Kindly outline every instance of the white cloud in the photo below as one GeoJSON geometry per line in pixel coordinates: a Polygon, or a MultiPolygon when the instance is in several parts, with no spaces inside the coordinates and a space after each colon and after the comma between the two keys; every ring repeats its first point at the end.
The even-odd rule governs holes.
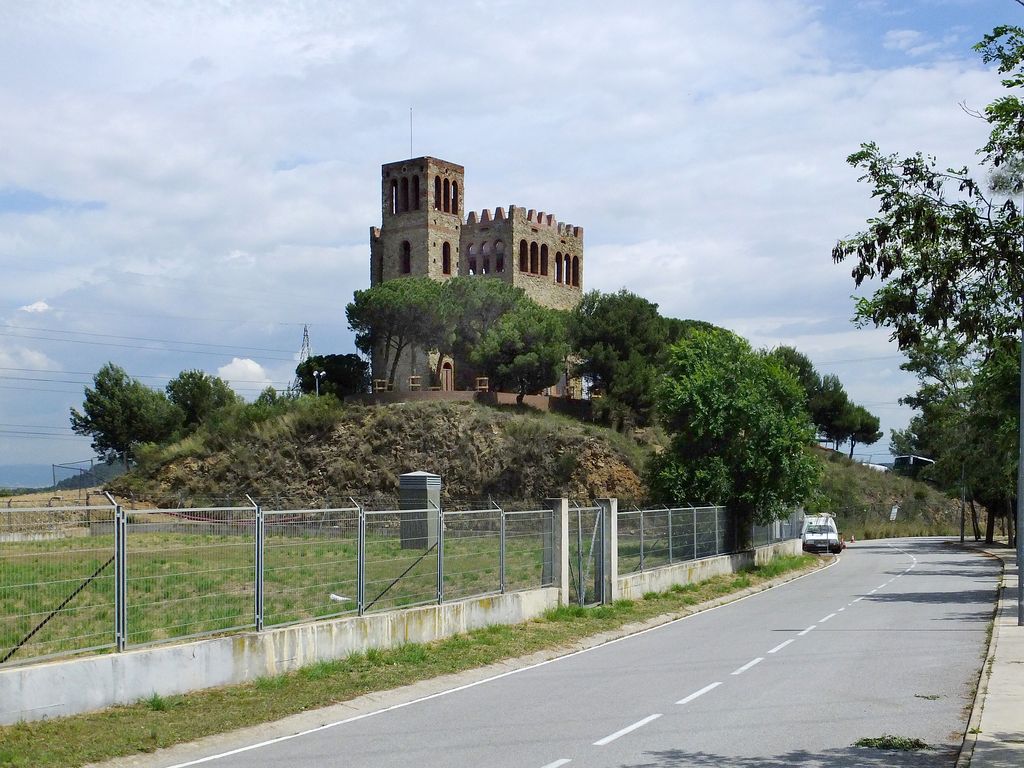
{"type": "Polygon", "coordinates": [[[19,311],[30,313],[45,313],[51,310],[50,305],[44,300],[40,300],[30,304],[26,305],[19,308],[19,311]]]}
{"type": "Polygon", "coordinates": [[[217,376],[228,382],[232,387],[241,393],[250,393],[255,388],[263,388],[271,384],[271,377],[263,366],[251,359],[234,357],[231,362],[217,369],[217,376]]]}

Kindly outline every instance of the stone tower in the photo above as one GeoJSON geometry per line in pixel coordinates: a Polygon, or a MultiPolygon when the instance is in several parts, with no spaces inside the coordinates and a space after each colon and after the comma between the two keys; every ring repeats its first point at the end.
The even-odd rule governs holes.
{"type": "MultiPolygon", "coordinates": [[[[583,295],[583,228],[559,222],[554,215],[514,206],[464,214],[464,166],[427,156],[383,164],[381,184],[382,225],[370,229],[370,281],[372,287],[386,281],[415,275],[441,281],[457,276],[499,279],[523,289],[529,298],[541,305],[565,311],[577,306],[583,295]]],[[[439,360],[436,352],[410,348],[403,353],[388,388],[407,390],[415,380],[421,389],[438,388],[446,390],[454,388],[454,368],[451,360],[439,360]]],[[[382,351],[373,353],[372,375],[375,382],[390,378],[390,371],[384,371],[382,351]]],[[[555,389],[565,392],[565,382],[555,389]]]]}
{"type": "Polygon", "coordinates": [[[458,273],[460,232],[462,219],[464,188],[464,167],[430,157],[421,157],[382,165],[382,226],[371,228],[371,285],[403,276],[417,276],[443,280],[458,273]]]}

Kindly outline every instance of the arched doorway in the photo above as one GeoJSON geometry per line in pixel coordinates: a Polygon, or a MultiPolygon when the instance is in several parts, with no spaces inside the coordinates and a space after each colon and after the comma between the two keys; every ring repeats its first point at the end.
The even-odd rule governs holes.
{"type": "Polygon", "coordinates": [[[454,373],[452,363],[446,360],[442,365],[441,372],[441,387],[442,391],[454,391],[454,373]]]}

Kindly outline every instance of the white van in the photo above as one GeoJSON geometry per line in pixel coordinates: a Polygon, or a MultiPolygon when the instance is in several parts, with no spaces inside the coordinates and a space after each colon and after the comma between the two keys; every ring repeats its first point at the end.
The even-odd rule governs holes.
{"type": "Polygon", "coordinates": [[[807,516],[804,521],[802,533],[803,549],[807,551],[813,551],[826,550],[834,554],[839,554],[842,550],[844,545],[839,536],[835,520],[831,514],[807,516]]]}

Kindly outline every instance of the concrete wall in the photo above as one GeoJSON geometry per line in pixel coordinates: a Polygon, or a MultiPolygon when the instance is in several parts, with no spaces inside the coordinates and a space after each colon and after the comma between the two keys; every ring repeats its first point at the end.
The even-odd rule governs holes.
{"type": "Polygon", "coordinates": [[[633,573],[618,577],[618,597],[625,599],[641,599],[645,593],[664,591],[677,584],[682,585],[699,582],[714,576],[728,574],[767,563],[779,555],[801,553],[801,539],[794,539],[734,554],[705,558],[652,569],[641,573],[633,573]]]}
{"type": "Polygon", "coordinates": [[[320,661],[343,658],[352,653],[373,648],[389,648],[408,643],[425,643],[493,624],[514,624],[533,618],[558,605],[560,589],[544,588],[395,611],[310,623],[186,643],[12,668],[0,671],[0,725],[70,715],[138,701],[155,693],[165,696],[217,686],[243,683],[260,677],[284,673],[320,661]]]}

